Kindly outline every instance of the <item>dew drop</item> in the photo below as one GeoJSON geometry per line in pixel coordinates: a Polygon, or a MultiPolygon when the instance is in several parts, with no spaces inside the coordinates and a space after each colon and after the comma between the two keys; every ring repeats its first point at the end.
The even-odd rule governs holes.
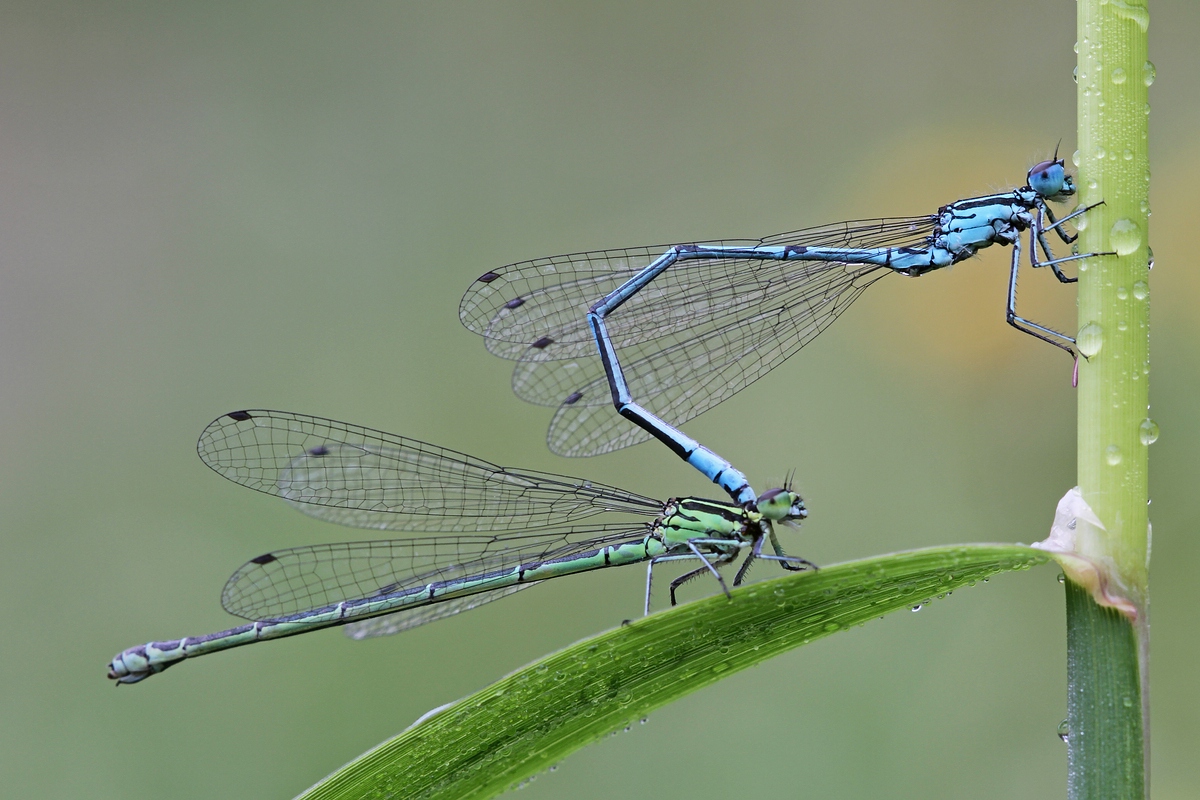
{"type": "Polygon", "coordinates": [[[1073,76],[1073,80],[1077,85],[1078,81],[1078,66],[1077,66],[1073,69],[1072,78],[1073,76]]]}
{"type": "Polygon", "coordinates": [[[1133,296],[1139,300],[1145,300],[1148,296],[1148,284],[1144,281],[1138,281],[1133,284],[1133,296]]]}
{"type": "Polygon", "coordinates": [[[1112,83],[1118,85],[1123,84],[1126,80],[1126,73],[1124,69],[1119,66],[1112,71],[1110,78],[1112,83]]]}
{"type": "Polygon", "coordinates": [[[1131,2],[1123,0],[1110,0],[1107,4],[1111,6],[1116,16],[1133,21],[1143,33],[1148,30],[1149,22],[1149,13],[1147,8],[1143,5],[1135,5],[1131,2]]]}
{"type": "Polygon", "coordinates": [[[1124,300],[1128,298],[1128,289],[1123,286],[1117,288],[1116,294],[1119,299],[1124,300]]]}
{"type": "Polygon", "coordinates": [[[1120,449],[1116,444],[1112,444],[1105,448],[1105,461],[1111,466],[1116,466],[1120,464],[1122,460],[1122,454],[1120,449]]]}
{"type": "Polygon", "coordinates": [[[1079,43],[1080,42],[1076,41],[1073,46],[1073,50],[1077,55],[1079,51],[1079,43]]]}
{"type": "MultiPolygon", "coordinates": [[[[1097,160],[1101,160],[1105,158],[1107,154],[1106,150],[1101,146],[1097,146],[1094,152],[1095,156],[1097,160]]],[[[1093,185],[1092,188],[1096,188],[1093,185]]]]}
{"type": "Polygon", "coordinates": [[[1127,708],[1131,708],[1133,705],[1133,699],[1129,696],[1122,696],[1122,705],[1127,708]]]}
{"type": "Polygon", "coordinates": [[[1065,574],[1060,572],[1057,577],[1057,582],[1061,584],[1065,584],[1066,579],[1065,574]]]}
{"type": "MultiPolygon", "coordinates": [[[[1088,213],[1084,213],[1072,220],[1076,230],[1081,231],[1086,230],[1088,226],[1088,213]]],[[[1082,203],[1073,210],[1077,212],[1083,209],[1085,207],[1082,203]]]]}
{"type": "Polygon", "coordinates": [[[1125,218],[1115,221],[1110,231],[1110,244],[1119,256],[1125,256],[1134,253],[1142,243],[1142,235],[1139,226],[1130,219],[1125,218]]]}
{"type": "Polygon", "coordinates": [[[1152,444],[1158,440],[1160,433],[1159,426],[1151,419],[1148,418],[1143,420],[1139,426],[1139,440],[1143,445],[1148,446],[1152,444]]]}
{"type": "Polygon", "coordinates": [[[1067,742],[1069,740],[1070,730],[1069,721],[1065,718],[1059,725],[1057,729],[1057,735],[1063,742],[1067,742]]]}
{"type": "Polygon", "coordinates": [[[924,604],[923,603],[919,603],[912,606],[911,609],[912,612],[919,612],[923,608],[924,604]]]}
{"type": "Polygon", "coordinates": [[[1143,66],[1143,84],[1148,87],[1154,83],[1156,76],[1156,70],[1154,65],[1148,59],[1143,66]]]}
{"type": "Polygon", "coordinates": [[[1117,323],[1117,327],[1118,331],[1123,331],[1127,330],[1128,326],[1127,321],[1122,320],[1117,323]]]}
{"type": "Polygon", "coordinates": [[[1103,344],[1103,329],[1096,322],[1090,322],[1080,329],[1077,335],[1076,344],[1080,353],[1087,358],[1093,357],[1101,351],[1103,344]]]}
{"type": "Polygon", "coordinates": [[[1134,158],[1133,154],[1132,149],[1126,148],[1123,153],[1123,160],[1130,161],[1134,158]]]}
{"type": "Polygon", "coordinates": [[[1144,199],[1140,202],[1139,207],[1140,211],[1148,216],[1150,215],[1149,204],[1147,199],[1144,199]]]}
{"type": "Polygon", "coordinates": [[[1154,267],[1154,256],[1152,248],[1148,248],[1148,258],[1147,269],[1151,271],[1154,267]]]}
{"type": "Polygon", "coordinates": [[[1077,149],[1072,156],[1072,162],[1077,168],[1080,163],[1080,151],[1077,149]]]}

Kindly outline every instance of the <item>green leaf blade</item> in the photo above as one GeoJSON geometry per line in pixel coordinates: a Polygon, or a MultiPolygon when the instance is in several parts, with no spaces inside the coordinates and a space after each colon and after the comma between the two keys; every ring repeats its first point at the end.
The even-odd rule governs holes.
{"type": "Polygon", "coordinates": [[[307,800],[389,797],[450,799],[491,797],[546,769],[578,749],[683,696],[790,649],[900,609],[908,608],[1004,571],[1021,570],[1049,560],[1046,553],[1018,545],[961,545],[905,552],[826,567],[817,572],[788,576],[737,589],[731,602],[721,595],[672,609],[587,639],[515,672],[482,691],[440,709],[324,779],[301,796],[307,800]]]}

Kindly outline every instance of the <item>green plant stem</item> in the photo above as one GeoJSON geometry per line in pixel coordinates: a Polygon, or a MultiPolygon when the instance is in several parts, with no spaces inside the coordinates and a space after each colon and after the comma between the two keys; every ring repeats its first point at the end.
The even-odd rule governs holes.
{"type": "MultiPolygon", "coordinates": [[[[1080,363],[1078,402],[1078,480],[1083,497],[1104,526],[1080,531],[1076,550],[1098,564],[1110,588],[1131,601],[1137,612],[1116,622],[1111,612],[1090,601],[1068,601],[1070,728],[1070,798],[1139,797],[1143,794],[1110,793],[1103,787],[1148,782],[1148,666],[1148,532],[1147,440],[1158,434],[1148,421],[1149,339],[1147,90],[1154,73],[1147,59],[1148,12],[1143,0],[1078,0],[1078,160],[1081,205],[1105,202],[1088,213],[1081,227],[1080,252],[1117,252],[1081,262],[1079,290],[1080,351],[1090,357],[1080,363]],[[1111,684],[1093,679],[1101,661],[1107,659],[1118,674],[1127,662],[1137,665],[1135,702],[1113,709],[1116,715],[1136,715],[1137,737],[1101,735],[1093,726],[1103,719],[1108,726],[1115,721],[1097,714],[1110,700],[1111,684]],[[1119,782],[1113,770],[1127,771],[1119,782]]],[[[1135,730],[1133,719],[1123,719],[1118,727],[1126,732],[1135,730]]]]}
{"type": "Polygon", "coordinates": [[[1134,798],[1142,796],[1144,784],[1142,749],[1143,730],[1139,702],[1140,687],[1136,635],[1127,618],[1115,610],[1098,606],[1088,591],[1072,582],[1067,582],[1068,632],[1068,668],[1072,677],[1068,688],[1068,754],[1071,797],[1092,798],[1134,798]]]}

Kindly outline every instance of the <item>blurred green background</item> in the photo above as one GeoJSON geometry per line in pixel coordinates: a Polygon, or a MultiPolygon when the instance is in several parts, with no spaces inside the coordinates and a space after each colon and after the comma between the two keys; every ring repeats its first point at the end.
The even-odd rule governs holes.
{"type": "MultiPolygon", "coordinates": [[[[256,405],[330,416],[469,451],[492,461],[593,477],[657,496],[716,491],[661,447],[649,445],[582,462],[556,458],[542,444],[550,414],[511,396],[508,370],[455,317],[461,291],[485,269],[546,254],[697,238],[753,237],[849,217],[924,213],[955,198],[1018,185],[1035,159],[1074,151],[1074,4],[849,0],[839,3],[3,3],[0,26],[0,515],[3,678],[0,690],[0,793],[13,797],[289,797],[434,707],[476,690],[534,658],[639,613],[641,569],[578,576],[401,636],[356,644],[333,630],[205,658],[119,692],[103,677],[107,660],[127,645],[229,627],[217,595],[233,568],[267,549],[363,535],[319,523],[211,474],[192,451],[199,430],[220,413],[256,405]]],[[[884,279],[817,342],[759,383],[687,428],[767,487],[793,469],[813,515],[789,548],[821,563],[936,543],[1043,539],[1059,497],[1074,484],[1074,403],[1068,358],[1003,324],[1006,250],[919,280],[884,279]]],[[[1065,712],[1063,599],[1055,568],[1043,566],[800,649],[667,708],[633,731],[585,749],[524,790],[523,797],[1063,797],[1066,751],[1055,731],[1065,712]]],[[[1153,449],[1153,780],[1158,799],[1194,797],[1200,780],[1197,556],[1200,361],[1197,269],[1185,232],[1195,228],[1200,19],[1191,0],[1155,0],[1150,35],[1158,76],[1152,95],[1153,413],[1164,433],[1153,449]]],[[[1073,292],[1030,272],[1020,298],[1029,316],[1074,330],[1073,292]]]]}

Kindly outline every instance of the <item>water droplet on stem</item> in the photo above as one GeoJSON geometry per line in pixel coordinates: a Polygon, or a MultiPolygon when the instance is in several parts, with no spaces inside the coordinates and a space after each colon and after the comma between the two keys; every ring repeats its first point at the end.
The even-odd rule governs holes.
{"type": "Polygon", "coordinates": [[[1103,329],[1094,321],[1084,326],[1078,333],[1076,339],[1076,344],[1081,355],[1090,358],[1098,354],[1103,346],[1103,329]]]}
{"type": "Polygon", "coordinates": [[[1110,444],[1105,450],[1105,461],[1111,466],[1116,466],[1120,464],[1122,460],[1122,454],[1120,448],[1114,444],[1110,444]]]}
{"type": "Polygon", "coordinates": [[[1142,243],[1142,236],[1140,227],[1132,220],[1125,218],[1115,221],[1110,231],[1110,242],[1117,255],[1124,256],[1134,253],[1142,243]]]}

